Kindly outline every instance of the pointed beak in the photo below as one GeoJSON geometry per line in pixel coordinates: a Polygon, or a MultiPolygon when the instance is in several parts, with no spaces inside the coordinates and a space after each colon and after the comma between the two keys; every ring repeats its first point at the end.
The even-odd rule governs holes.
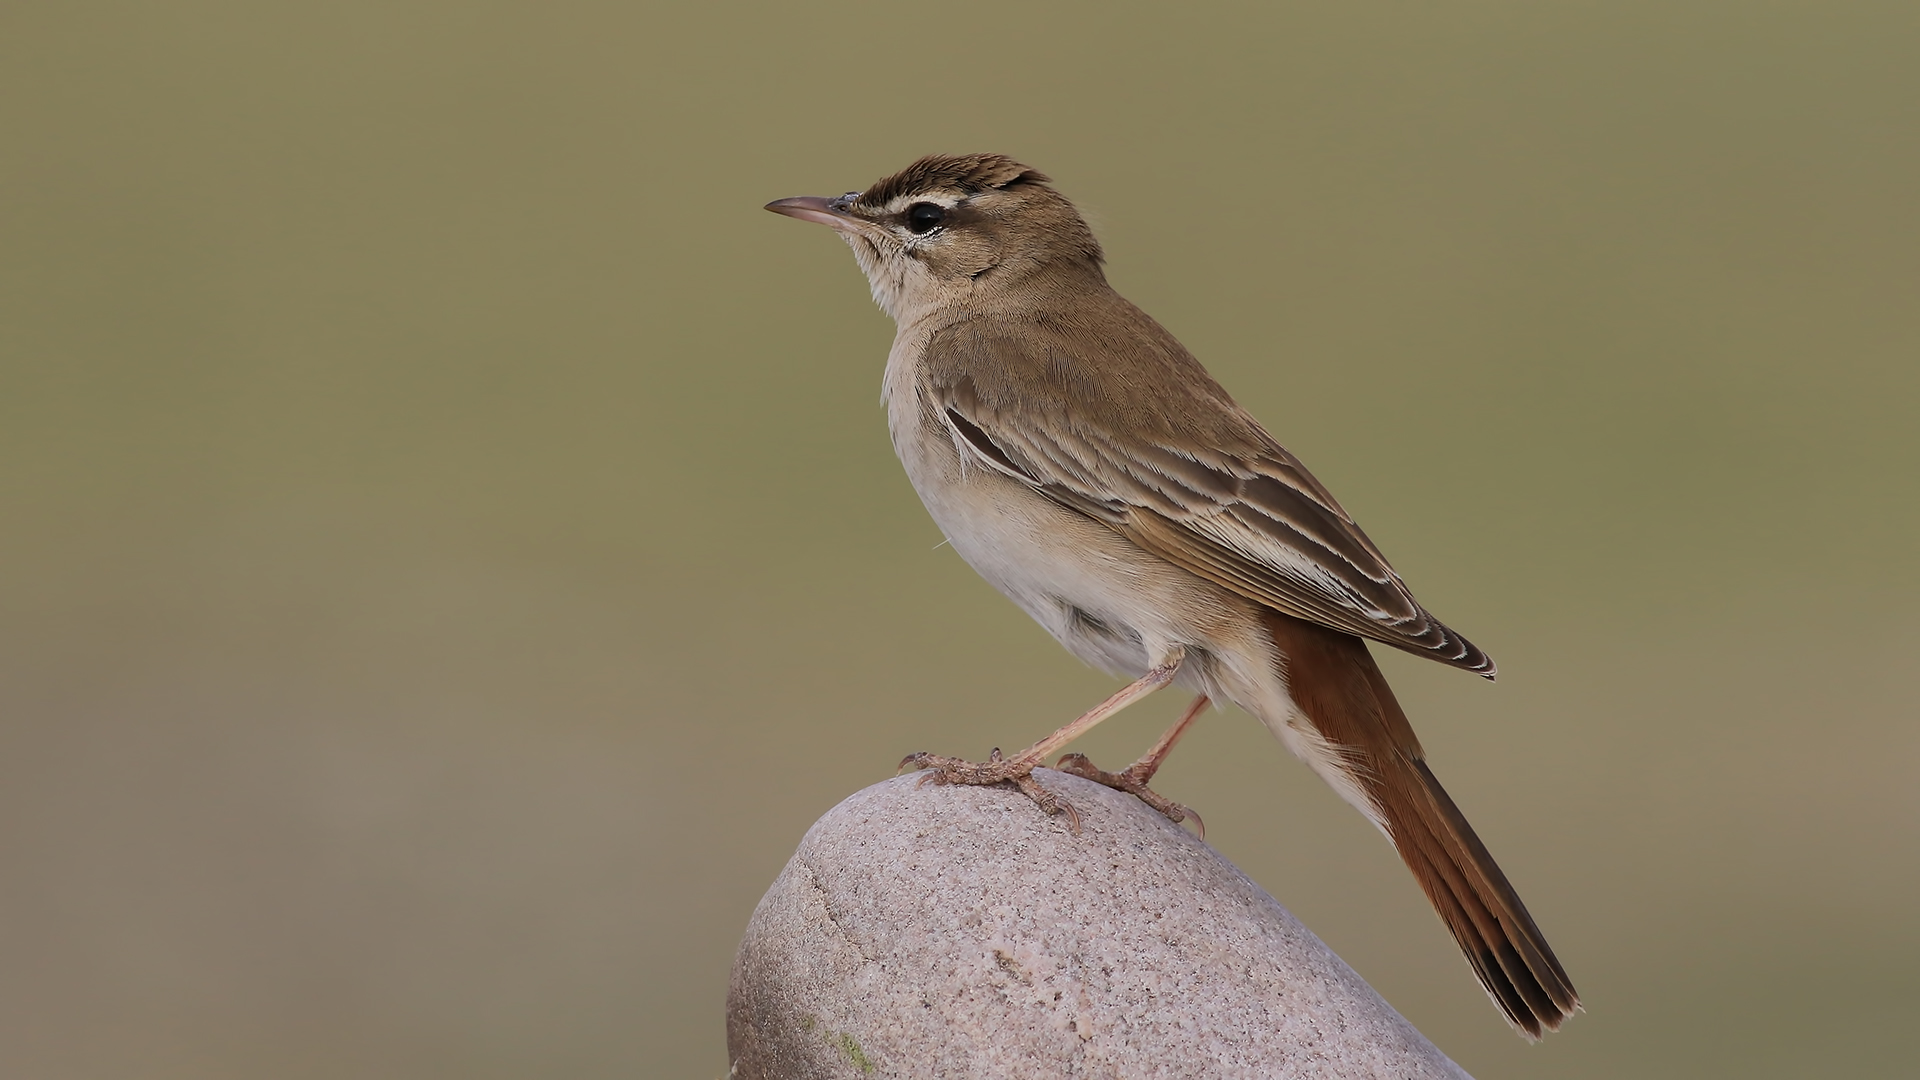
{"type": "Polygon", "coordinates": [[[814,196],[801,196],[782,199],[766,204],[765,209],[775,213],[840,229],[849,228],[854,221],[843,210],[848,204],[848,197],[829,198],[814,196]]]}

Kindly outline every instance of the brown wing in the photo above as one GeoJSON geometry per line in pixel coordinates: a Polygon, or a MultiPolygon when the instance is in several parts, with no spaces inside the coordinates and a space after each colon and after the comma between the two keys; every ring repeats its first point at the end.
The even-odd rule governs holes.
{"type": "Polygon", "coordinates": [[[1493,677],[1492,659],[1424,610],[1372,542],[1318,481],[1225,393],[1165,330],[1116,295],[1105,310],[972,319],[935,333],[924,359],[930,397],[963,455],[1027,483],[1062,504],[1102,521],[1148,551],[1274,610],[1493,677]],[[1103,370],[1097,386],[1084,376],[1096,366],[1103,370]]]}

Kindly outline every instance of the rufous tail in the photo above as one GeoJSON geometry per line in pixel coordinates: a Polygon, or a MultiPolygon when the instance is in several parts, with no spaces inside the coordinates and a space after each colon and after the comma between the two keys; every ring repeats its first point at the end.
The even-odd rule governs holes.
{"type": "Polygon", "coordinates": [[[1497,1006],[1520,1032],[1532,1040],[1557,1027],[1580,1006],[1569,978],[1504,874],[1424,761],[1417,738],[1364,642],[1360,638],[1277,613],[1268,613],[1274,639],[1285,660],[1290,694],[1330,751],[1325,761],[1309,761],[1318,771],[1338,770],[1328,778],[1344,794],[1360,793],[1370,805],[1362,807],[1388,835],[1497,1006]]]}

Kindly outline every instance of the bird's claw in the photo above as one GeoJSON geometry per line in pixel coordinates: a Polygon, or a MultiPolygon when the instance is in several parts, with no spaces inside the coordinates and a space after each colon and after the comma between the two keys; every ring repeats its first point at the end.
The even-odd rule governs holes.
{"type": "Polygon", "coordinates": [[[999,748],[994,748],[986,762],[978,762],[927,753],[913,753],[902,760],[896,774],[910,767],[925,771],[916,786],[931,782],[937,785],[957,784],[975,786],[1011,784],[1031,799],[1047,815],[1065,815],[1070,829],[1076,836],[1081,832],[1079,815],[1070,803],[1044,788],[1032,775],[1033,765],[1005,758],[999,748]]]}
{"type": "Polygon", "coordinates": [[[1147,785],[1148,773],[1139,763],[1119,773],[1111,773],[1098,768],[1083,754],[1075,752],[1064,755],[1054,767],[1060,771],[1075,775],[1132,795],[1178,825],[1191,818],[1196,825],[1200,839],[1205,840],[1205,823],[1196,812],[1152,791],[1147,785]]]}

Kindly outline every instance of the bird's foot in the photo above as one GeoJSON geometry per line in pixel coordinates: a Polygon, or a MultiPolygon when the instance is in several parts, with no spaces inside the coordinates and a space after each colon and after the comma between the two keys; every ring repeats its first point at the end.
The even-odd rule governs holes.
{"type": "Polygon", "coordinates": [[[1011,759],[1005,759],[996,747],[986,762],[974,762],[963,759],[925,753],[911,754],[902,760],[899,770],[913,769],[927,771],[918,783],[955,784],[978,786],[1011,784],[1031,799],[1047,815],[1065,814],[1071,831],[1077,836],[1081,831],[1079,815],[1070,803],[1042,787],[1031,774],[1036,763],[1024,755],[1011,759]]]}
{"type": "Polygon", "coordinates": [[[1153,771],[1144,760],[1117,774],[1098,769],[1085,755],[1076,752],[1064,755],[1056,765],[1057,769],[1132,795],[1177,824],[1190,819],[1195,823],[1201,839],[1205,838],[1205,823],[1196,812],[1151,790],[1147,785],[1153,771]]]}

